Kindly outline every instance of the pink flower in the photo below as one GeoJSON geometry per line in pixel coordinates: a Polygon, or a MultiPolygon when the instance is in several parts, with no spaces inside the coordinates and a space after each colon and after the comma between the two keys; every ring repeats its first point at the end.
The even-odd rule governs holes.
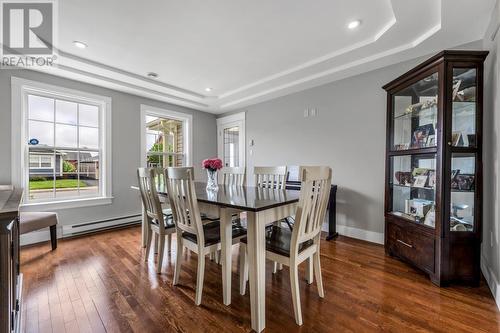
{"type": "Polygon", "coordinates": [[[203,160],[202,165],[203,168],[213,170],[211,171],[215,171],[220,169],[223,167],[222,162],[220,159],[216,158],[211,158],[213,159],[207,159],[203,160]]]}

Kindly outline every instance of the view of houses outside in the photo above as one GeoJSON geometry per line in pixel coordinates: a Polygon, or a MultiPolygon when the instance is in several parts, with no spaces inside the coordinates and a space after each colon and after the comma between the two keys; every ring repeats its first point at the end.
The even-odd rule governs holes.
{"type": "Polygon", "coordinates": [[[99,195],[99,190],[99,108],[95,106],[29,94],[28,99],[29,182],[29,200],[99,195]]]}
{"type": "Polygon", "coordinates": [[[183,125],[182,121],[172,119],[148,116],[146,116],[146,139],[147,163],[148,167],[156,167],[183,166],[184,162],[183,131],[183,125]]]}

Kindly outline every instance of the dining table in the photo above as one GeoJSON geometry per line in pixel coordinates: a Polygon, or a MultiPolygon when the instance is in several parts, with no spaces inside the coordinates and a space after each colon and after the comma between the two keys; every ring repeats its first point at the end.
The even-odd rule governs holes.
{"type": "MultiPolygon", "coordinates": [[[[266,269],[265,260],[266,245],[265,236],[266,226],[275,222],[294,215],[299,200],[300,192],[295,190],[264,188],[249,186],[227,185],[220,185],[217,191],[207,190],[205,182],[195,182],[195,190],[200,212],[220,220],[221,256],[223,295],[223,302],[226,306],[231,304],[232,230],[232,218],[234,214],[246,212],[247,235],[248,241],[247,246],[249,270],[249,281],[251,324],[253,330],[260,333],[265,327],[265,273],[266,269]]],[[[142,243],[145,248],[148,229],[145,216],[143,216],[142,229],[142,243]]],[[[164,198],[169,197],[163,184],[157,183],[157,193],[164,198]]],[[[138,190],[138,186],[131,186],[131,188],[138,190]]]]}

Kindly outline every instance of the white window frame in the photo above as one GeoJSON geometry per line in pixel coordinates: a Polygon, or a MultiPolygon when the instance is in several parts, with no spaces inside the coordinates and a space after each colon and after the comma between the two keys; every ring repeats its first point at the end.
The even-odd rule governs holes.
{"type": "Polygon", "coordinates": [[[159,108],[143,104],[140,105],[140,115],[141,137],[140,141],[141,145],[140,152],[140,165],[147,168],[147,151],[146,147],[147,143],[146,134],[146,116],[151,116],[178,120],[183,122],[183,142],[185,166],[192,166],[192,135],[193,131],[192,130],[193,116],[189,114],[159,108]]]}
{"type": "Polygon", "coordinates": [[[39,95],[57,99],[71,100],[80,103],[88,103],[100,106],[99,151],[101,160],[100,173],[100,192],[97,196],[85,197],[79,197],[64,199],[53,199],[45,201],[27,202],[25,198],[22,207],[37,207],[51,209],[61,209],[100,205],[112,203],[112,183],[111,124],[112,102],[111,98],[71,89],[16,77],[11,77],[11,123],[12,127],[11,138],[12,147],[11,154],[11,181],[14,186],[24,188],[28,185],[29,161],[28,147],[26,136],[28,129],[27,115],[28,109],[27,99],[29,94],[39,95]]]}

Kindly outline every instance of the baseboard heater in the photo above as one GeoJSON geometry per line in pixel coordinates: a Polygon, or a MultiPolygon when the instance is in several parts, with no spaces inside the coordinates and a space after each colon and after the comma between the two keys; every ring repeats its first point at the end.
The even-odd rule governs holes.
{"type": "Polygon", "coordinates": [[[137,214],[126,216],[113,218],[101,220],[70,225],[62,225],[62,238],[71,237],[93,232],[107,230],[116,228],[120,228],[126,226],[140,224],[142,220],[142,214],[137,214]]]}

